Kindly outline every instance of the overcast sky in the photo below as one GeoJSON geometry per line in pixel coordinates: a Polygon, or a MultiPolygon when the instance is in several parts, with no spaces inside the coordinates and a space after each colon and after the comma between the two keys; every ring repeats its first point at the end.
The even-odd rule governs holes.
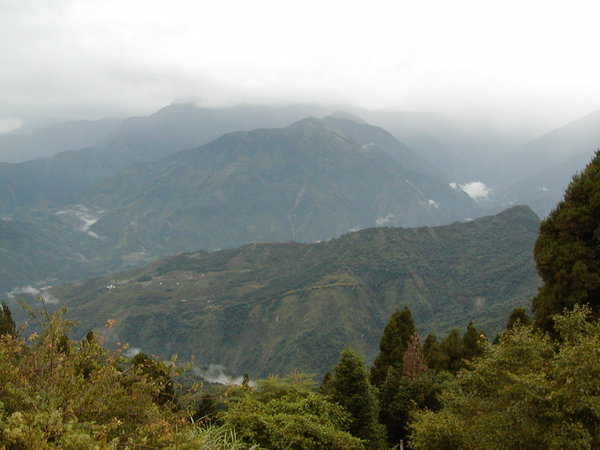
{"type": "Polygon", "coordinates": [[[214,107],[243,103],[321,102],[407,110],[440,111],[457,116],[491,116],[497,120],[554,126],[600,108],[600,1],[507,0],[392,0],[388,1],[268,0],[162,0],[0,0],[0,130],[23,121],[48,117],[97,119],[102,117],[148,114],[173,101],[192,101],[214,107]]]}

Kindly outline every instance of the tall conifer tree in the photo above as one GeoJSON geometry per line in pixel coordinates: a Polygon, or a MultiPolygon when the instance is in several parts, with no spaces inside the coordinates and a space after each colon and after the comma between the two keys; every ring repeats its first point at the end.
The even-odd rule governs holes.
{"type": "Polygon", "coordinates": [[[346,347],[341,353],[338,361],[327,380],[324,389],[325,393],[342,406],[350,413],[352,420],[348,431],[354,436],[366,440],[368,444],[366,448],[378,449],[384,447],[384,428],[378,422],[379,409],[376,390],[369,382],[367,371],[360,356],[352,348],[346,347]]]}
{"type": "Polygon", "coordinates": [[[590,304],[594,317],[600,316],[600,149],[583,172],[575,176],[566,190],[564,198],[541,224],[539,237],[536,243],[534,253],[538,271],[544,282],[533,301],[533,308],[537,322],[543,328],[549,331],[553,329],[552,315],[561,313],[564,308],[571,309],[577,304],[590,304]]]}
{"type": "Polygon", "coordinates": [[[373,365],[370,378],[373,385],[379,388],[383,385],[389,368],[396,368],[402,371],[402,365],[403,357],[412,336],[416,330],[410,309],[406,305],[403,310],[397,309],[390,318],[385,328],[380,343],[380,352],[376,358],[373,365]]]}

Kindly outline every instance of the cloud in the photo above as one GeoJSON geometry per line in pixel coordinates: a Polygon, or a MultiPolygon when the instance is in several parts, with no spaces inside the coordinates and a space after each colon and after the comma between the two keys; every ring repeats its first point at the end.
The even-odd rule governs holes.
{"type": "Polygon", "coordinates": [[[46,303],[53,304],[58,304],[60,300],[50,294],[43,287],[41,290],[34,287],[30,285],[26,285],[28,286],[19,287],[12,290],[6,293],[7,298],[11,299],[11,300],[19,297],[19,295],[30,295],[39,297],[43,298],[46,303]]]}
{"type": "Polygon", "coordinates": [[[454,183],[450,183],[450,186],[454,189],[458,189],[462,190],[466,193],[472,198],[477,201],[481,201],[487,199],[491,192],[491,188],[488,188],[483,182],[477,181],[467,183],[463,184],[454,183]]]}
{"type": "Polygon", "coordinates": [[[546,116],[550,110],[568,120],[599,107],[600,62],[594,57],[600,32],[595,22],[600,6],[582,0],[549,3],[538,0],[492,4],[487,2],[427,0],[423,2],[390,2],[376,0],[366,8],[361,2],[301,0],[280,1],[274,0],[203,2],[174,0],[168,4],[156,1],[76,0],[32,1],[7,0],[0,2],[0,53],[3,57],[0,76],[3,93],[0,103],[0,121],[27,120],[38,115],[95,118],[108,115],[148,114],[178,98],[196,101],[206,107],[248,102],[274,103],[316,101],[402,109],[472,111],[474,107],[503,110],[505,118],[524,108],[546,116]],[[561,33],[556,33],[556,23],[561,23],[561,33]]]}
{"type": "MultiPolygon", "coordinates": [[[[194,367],[193,372],[198,376],[211,383],[226,385],[241,385],[243,381],[243,377],[233,377],[227,374],[224,366],[216,364],[211,364],[205,368],[198,367],[194,367]]],[[[252,385],[255,383],[251,382],[248,384],[252,385]]]]}
{"type": "Polygon", "coordinates": [[[386,216],[377,218],[375,222],[377,226],[383,226],[389,224],[391,224],[396,217],[394,214],[390,213],[389,212],[386,216]]]}
{"type": "Polygon", "coordinates": [[[142,351],[140,348],[136,347],[130,347],[124,352],[124,356],[131,358],[142,352],[142,351]]]}

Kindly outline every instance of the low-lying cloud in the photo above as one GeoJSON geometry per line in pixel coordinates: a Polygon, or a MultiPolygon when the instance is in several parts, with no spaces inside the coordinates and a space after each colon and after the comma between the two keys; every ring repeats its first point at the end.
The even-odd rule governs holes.
{"type": "Polygon", "coordinates": [[[472,198],[477,201],[486,200],[491,192],[491,188],[488,188],[483,182],[479,181],[475,181],[463,184],[454,183],[450,183],[450,186],[455,189],[459,189],[465,192],[472,198]]]}
{"type": "Polygon", "coordinates": [[[50,294],[44,289],[38,289],[30,285],[26,285],[28,286],[19,287],[12,290],[6,293],[6,296],[10,299],[17,299],[21,295],[31,295],[43,298],[46,303],[53,304],[59,304],[59,299],[55,297],[50,294]]]}
{"type": "MultiPolygon", "coordinates": [[[[226,370],[224,366],[216,364],[209,364],[207,368],[203,367],[194,367],[193,372],[198,376],[202,378],[207,382],[231,386],[232,385],[241,385],[243,381],[243,376],[233,377],[226,373],[226,370]]],[[[251,382],[248,384],[253,385],[253,383],[251,382]]]]}

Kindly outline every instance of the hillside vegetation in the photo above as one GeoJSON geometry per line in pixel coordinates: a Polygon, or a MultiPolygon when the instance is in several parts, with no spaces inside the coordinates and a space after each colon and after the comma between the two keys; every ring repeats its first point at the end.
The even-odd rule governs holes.
{"type": "Polygon", "coordinates": [[[374,357],[380,332],[392,311],[406,303],[412,310],[420,332],[444,332],[455,326],[462,327],[472,320],[490,334],[500,330],[511,308],[526,305],[538,286],[532,255],[540,219],[527,207],[517,207],[497,215],[441,227],[367,229],[317,244],[253,244],[230,250],[188,253],[164,259],[142,268],[51,289],[49,293],[69,309],[70,315],[80,321],[80,332],[101,326],[107,319],[116,319],[112,338],[164,357],[174,353],[184,356],[195,355],[199,364],[219,363],[236,372],[244,371],[254,376],[276,373],[284,374],[293,368],[318,373],[331,366],[343,345],[351,344],[370,360],[374,357]]]}

